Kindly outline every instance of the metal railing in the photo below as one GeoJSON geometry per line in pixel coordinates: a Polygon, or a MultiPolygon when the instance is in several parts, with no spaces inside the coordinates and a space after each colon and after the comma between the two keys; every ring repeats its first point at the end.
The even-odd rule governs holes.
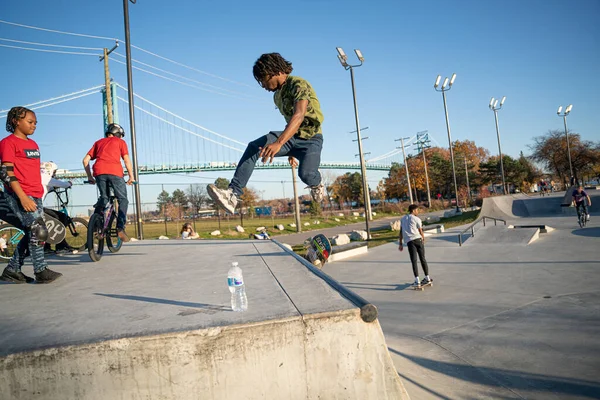
{"type": "Polygon", "coordinates": [[[492,217],[484,216],[477,220],[464,230],[458,233],[459,246],[462,246],[463,242],[463,238],[462,237],[466,232],[471,231],[471,237],[474,237],[474,228],[478,223],[482,222],[484,227],[486,226],[486,219],[492,220],[494,221],[494,225],[496,226],[498,221],[499,221],[503,222],[505,226],[506,225],[506,221],[502,219],[492,217]]]}

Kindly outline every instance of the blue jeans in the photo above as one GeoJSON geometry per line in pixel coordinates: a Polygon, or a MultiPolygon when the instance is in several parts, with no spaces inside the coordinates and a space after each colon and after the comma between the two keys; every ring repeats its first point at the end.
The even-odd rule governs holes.
{"type": "MultiPolygon", "coordinates": [[[[318,169],[320,164],[321,153],[323,141],[323,136],[320,134],[308,139],[304,139],[294,136],[282,146],[276,157],[292,156],[299,160],[298,175],[300,180],[309,186],[318,186],[321,182],[321,176],[318,169]]],[[[264,148],[267,145],[275,142],[282,132],[280,131],[273,131],[249,143],[237,167],[233,178],[229,186],[237,196],[241,195],[249,180],[252,174],[259,157],[260,148],[264,148]]]]}
{"type": "Polygon", "coordinates": [[[105,174],[94,177],[100,193],[100,196],[95,206],[95,212],[102,215],[104,210],[109,201],[110,186],[112,187],[118,202],[117,227],[118,230],[124,229],[127,215],[128,203],[126,185],[124,178],[114,175],[105,174]]]}
{"type": "Polygon", "coordinates": [[[26,257],[31,254],[34,272],[38,273],[46,269],[47,264],[44,258],[44,246],[39,243],[33,243],[31,240],[31,226],[35,220],[43,216],[43,206],[41,198],[29,197],[35,202],[37,207],[36,211],[30,212],[24,210],[18,198],[13,193],[3,193],[1,201],[3,208],[9,211],[11,216],[8,220],[13,226],[22,230],[24,234],[17,246],[17,249],[8,264],[9,269],[15,272],[20,271],[26,257]]]}

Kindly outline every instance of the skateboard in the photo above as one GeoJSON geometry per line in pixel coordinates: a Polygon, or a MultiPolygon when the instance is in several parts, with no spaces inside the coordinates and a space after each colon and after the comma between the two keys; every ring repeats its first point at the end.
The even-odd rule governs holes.
{"type": "Polygon", "coordinates": [[[430,282],[425,284],[423,284],[419,286],[413,286],[414,290],[424,290],[425,287],[429,286],[433,286],[433,281],[430,282]]]}
{"type": "Polygon", "coordinates": [[[48,231],[48,237],[45,242],[47,243],[55,245],[62,242],[65,238],[66,234],[66,229],[64,225],[57,219],[48,215],[47,213],[44,213],[44,219],[46,227],[48,231]]]}
{"type": "Polygon", "coordinates": [[[306,240],[304,244],[307,251],[306,259],[315,265],[321,265],[326,263],[331,253],[331,244],[329,240],[326,236],[322,234],[318,234],[306,240]]]}

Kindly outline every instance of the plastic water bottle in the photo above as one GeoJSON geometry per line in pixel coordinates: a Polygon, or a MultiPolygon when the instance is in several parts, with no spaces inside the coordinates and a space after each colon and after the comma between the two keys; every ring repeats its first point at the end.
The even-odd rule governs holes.
{"type": "Polygon", "coordinates": [[[232,310],[236,312],[241,312],[246,311],[248,307],[248,303],[244,284],[243,279],[242,271],[237,262],[232,262],[231,267],[228,272],[228,286],[231,293],[231,302],[232,310]]]}

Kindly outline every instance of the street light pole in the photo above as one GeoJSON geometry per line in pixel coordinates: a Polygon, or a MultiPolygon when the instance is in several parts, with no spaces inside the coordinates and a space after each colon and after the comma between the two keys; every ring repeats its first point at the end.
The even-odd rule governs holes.
{"type": "Polygon", "coordinates": [[[370,203],[370,197],[366,174],[366,169],[362,147],[362,141],[360,131],[359,115],[358,112],[355,87],[354,78],[354,68],[362,66],[364,58],[360,50],[356,49],[354,51],[360,62],[358,65],[349,65],[347,62],[347,56],[341,47],[337,47],[338,57],[339,61],[346,70],[350,70],[354,107],[358,146],[361,168],[362,182],[364,195],[365,211],[366,211],[365,220],[367,236],[367,240],[371,239],[369,226],[369,222],[372,218],[370,203]]]}
{"type": "Polygon", "coordinates": [[[498,144],[500,161],[502,182],[503,193],[504,195],[508,194],[505,178],[503,162],[503,154],[502,154],[498,120],[498,110],[500,110],[505,102],[506,96],[501,99],[500,104],[498,104],[498,100],[492,97],[488,107],[494,112],[498,144]]]}
{"type": "Polygon", "coordinates": [[[557,113],[557,115],[563,117],[567,144],[568,159],[569,163],[570,171],[570,182],[571,184],[571,180],[575,177],[573,171],[572,162],[571,158],[570,143],[567,125],[566,117],[568,116],[572,109],[572,105],[569,105],[565,110],[565,112],[561,114],[562,108],[562,106],[559,106],[557,113]]]}
{"type": "Polygon", "coordinates": [[[460,212],[458,191],[456,175],[454,155],[451,136],[447,107],[446,98],[446,91],[450,90],[453,84],[456,77],[455,72],[450,79],[446,77],[441,88],[438,89],[439,84],[441,79],[440,75],[437,76],[436,81],[434,85],[435,90],[442,93],[445,115],[448,137],[449,144],[449,148],[451,159],[452,166],[456,200],[456,211],[460,212]]]}
{"type": "Polygon", "coordinates": [[[134,110],[134,96],[132,75],[131,51],[128,3],[130,1],[135,4],[136,0],[123,0],[125,38],[127,73],[129,110],[132,152],[132,164],[134,176],[133,179],[136,183],[134,186],[136,216],[136,220],[138,233],[138,239],[143,240],[142,212],[141,211],[141,199],[139,187],[137,147],[136,141],[134,110]]]}
{"type": "Polygon", "coordinates": [[[402,138],[395,140],[401,142],[401,147],[403,155],[404,162],[408,189],[408,190],[410,202],[412,205],[414,202],[412,194],[409,171],[405,152],[404,140],[410,138],[406,137],[408,138],[402,138]]]}

